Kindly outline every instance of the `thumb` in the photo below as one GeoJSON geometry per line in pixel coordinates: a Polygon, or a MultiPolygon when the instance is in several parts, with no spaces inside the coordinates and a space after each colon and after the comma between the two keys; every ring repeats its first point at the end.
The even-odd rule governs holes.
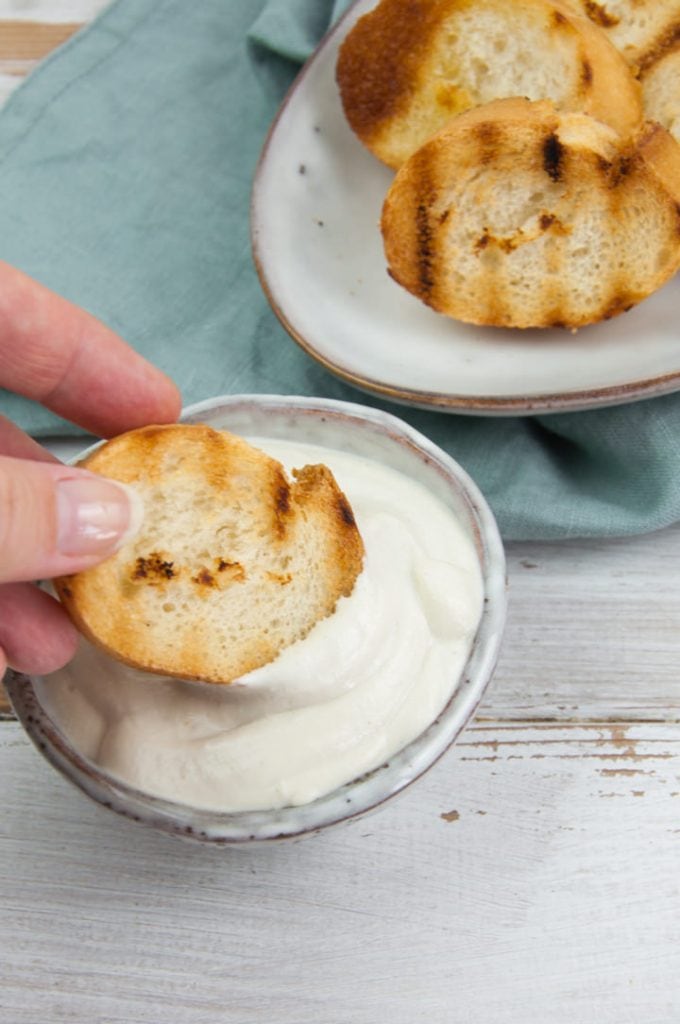
{"type": "Polygon", "coordinates": [[[124,485],[82,470],[58,464],[18,459],[0,456],[0,583],[40,579],[77,572],[92,566],[112,554],[138,530],[142,520],[141,501],[132,490],[124,485]]]}

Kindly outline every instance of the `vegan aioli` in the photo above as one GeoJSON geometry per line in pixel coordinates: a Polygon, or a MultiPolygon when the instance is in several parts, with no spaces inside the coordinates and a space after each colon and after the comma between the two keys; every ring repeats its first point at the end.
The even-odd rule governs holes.
{"type": "Polygon", "coordinates": [[[352,506],[365,546],[364,567],[350,596],[339,600],[335,613],[316,624],[306,638],[283,650],[276,660],[227,686],[194,683],[135,671],[83,641],[72,663],[42,681],[39,698],[69,741],[82,754],[120,780],[150,794],[205,809],[228,811],[270,809],[310,802],[378,766],[418,736],[436,718],[455,689],[470,650],[482,610],[482,581],[475,547],[450,510],[420,483],[386,466],[363,457],[310,445],[256,438],[251,442],[282,462],[286,468],[321,462],[329,466],[352,506]]]}

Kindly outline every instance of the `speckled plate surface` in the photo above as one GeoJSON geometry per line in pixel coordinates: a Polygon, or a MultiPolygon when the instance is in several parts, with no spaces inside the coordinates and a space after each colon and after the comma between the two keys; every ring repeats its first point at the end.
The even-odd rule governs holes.
{"type": "Polygon", "coordinates": [[[375,5],[375,0],[359,0],[317,50],[287,97],[265,145],[254,183],[252,211],[253,248],[260,278],[274,310],[293,338],[314,358],[338,376],[364,390],[410,404],[458,413],[499,414],[575,410],[622,403],[680,390],[680,277],[628,314],[573,334],[556,330],[514,331],[471,327],[435,314],[387,276],[378,224],[382,203],[393,174],[361,146],[346,124],[334,78],[338,46],[357,18],[375,5]]]}

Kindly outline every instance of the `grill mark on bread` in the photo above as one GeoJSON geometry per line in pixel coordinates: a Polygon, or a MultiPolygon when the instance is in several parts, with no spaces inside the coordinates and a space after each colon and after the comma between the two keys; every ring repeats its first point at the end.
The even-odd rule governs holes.
{"type": "Polygon", "coordinates": [[[472,130],[478,144],[478,158],[479,164],[483,166],[493,161],[498,153],[498,149],[501,138],[498,125],[490,121],[483,121],[475,124],[472,130]]]}
{"type": "Polygon", "coordinates": [[[214,568],[212,571],[205,565],[199,567],[195,575],[191,577],[191,582],[195,584],[199,590],[214,588],[224,589],[234,583],[243,583],[247,577],[244,566],[238,561],[230,561],[220,558],[215,560],[214,568]]]}
{"type": "Polygon", "coordinates": [[[290,508],[290,490],[289,485],[283,481],[277,489],[276,496],[276,505],[277,515],[283,516],[289,512],[290,508]]]}
{"type": "Polygon", "coordinates": [[[436,276],[435,267],[435,240],[438,217],[434,211],[437,193],[432,184],[432,179],[436,174],[436,150],[421,149],[413,157],[416,169],[413,194],[415,243],[415,270],[417,295],[425,302],[430,305],[436,276]]]}
{"type": "Polygon", "coordinates": [[[341,522],[347,527],[353,528],[356,526],[356,522],[353,511],[343,493],[338,496],[336,505],[341,522]]]}
{"type": "MultiPolygon", "coordinates": [[[[206,565],[201,565],[189,579],[200,589],[223,587],[235,582],[241,583],[245,581],[246,577],[245,569],[241,563],[218,558],[215,561],[214,570],[209,569],[206,565]]],[[[176,578],[181,575],[182,570],[173,570],[172,578],[176,578]]],[[[144,582],[150,582],[148,573],[143,576],[144,582]]]]}
{"type": "Polygon", "coordinates": [[[585,0],[583,5],[586,14],[595,24],[603,28],[610,28],[619,24],[620,20],[618,17],[610,13],[603,4],[598,3],[593,0],[585,0]]]}
{"type": "Polygon", "coordinates": [[[474,242],[474,250],[478,254],[490,247],[494,247],[507,254],[512,252],[525,242],[527,239],[524,232],[520,229],[512,235],[506,236],[495,236],[489,232],[488,228],[484,228],[482,235],[474,242]]]}
{"type": "Polygon", "coordinates": [[[216,567],[218,574],[226,573],[232,581],[243,582],[246,578],[246,572],[244,567],[239,561],[228,561],[221,558],[217,560],[216,567]]]}
{"type": "Polygon", "coordinates": [[[290,487],[281,469],[277,469],[273,497],[274,503],[273,507],[274,515],[274,528],[279,539],[283,539],[286,533],[288,521],[291,513],[291,496],[290,487]]]}
{"type": "Polygon", "coordinates": [[[542,145],[542,150],[543,168],[553,182],[558,182],[561,180],[563,171],[564,148],[555,132],[552,132],[544,138],[542,145]]]}
{"type": "Polygon", "coordinates": [[[206,567],[201,567],[195,577],[192,577],[192,581],[200,586],[209,587],[215,587],[215,578],[206,567]]]}
{"type": "Polygon", "coordinates": [[[278,573],[269,571],[267,575],[270,580],[280,586],[285,586],[291,583],[293,578],[291,573],[278,573]]]}
{"type": "Polygon", "coordinates": [[[132,580],[143,581],[151,585],[165,582],[178,577],[179,573],[174,566],[174,562],[163,558],[162,554],[154,551],[147,556],[140,556],[136,558],[131,575],[132,580]]]}
{"type": "Polygon", "coordinates": [[[602,174],[604,176],[608,178],[610,174],[612,165],[612,161],[607,159],[598,153],[599,154],[595,154],[595,165],[602,174]]]}
{"type": "Polygon", "coordinates": [[[550,213],[542,213],[539,218],[539,227],[542,232],[549,232],[556,236],[568,236],[571,232],[571,228],[562,221],[556,214],[550,213]]]}
{"type": "Polygon", "coordinates": [[[668,26],[663,33],[659,36],[648,50],[637,59],[636,64],[639,75],[642,77],[650,68],[664,57],[680,43],[680,20],[668,26]]]}
{"type": "Polygon", "coordinates": [[[426,201],[421,201],[416,208],[417,258],[419,293],[427,302],[434,284],[433,259],[433,233],[430,221],[430,208],[426,201]]]}
{"type": "Polygon", "coordinates": [[[476,253],[479,253],[486,249],[490,242],[492,237],[486,227],[485,227],[481,236],[474,242],[474,249],[476,253]]]}
{"type": "Polygon", "coordinates": [[[615,189],[619,187],[631,173],[634,168],[636,161],[634,156],[630,154],[625,154],[620,157],[610,164],[608,174],[610,188],[615,189]]]}
{"type": "Polygon", "coordinates": [[[588,60],[584,58],[581,64],[581,84],[584,92],[586,92],[592,87],[593,81],[593,69],[592,64],[588,60]]]}

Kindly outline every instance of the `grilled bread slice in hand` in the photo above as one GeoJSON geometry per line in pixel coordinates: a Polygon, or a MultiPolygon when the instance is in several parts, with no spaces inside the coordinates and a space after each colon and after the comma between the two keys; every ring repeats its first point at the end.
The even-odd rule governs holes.
{"type": "Polygon", "coordinates": [[[338,57],[337,78],[345,114],[353,131],[378,158],[395,169],[452,117],[472,107],[500,98],[515,96],[552,100],[559,109],[587,112],[624,134],[634,130],[642,118],[639,87],[623,58],[599,27],[590,22],[576,6],[552,0],[384,0],[372,11],[360,19],[345,39],[338,57]]]}
{"type": "Polygon", "coordinates": [[[149,672],[225,684],[275,658],[281,649],[304,637],[316,622],[332,613],[340,596],[349,594],[362,567],[363,545],[351,508],[327,466],[313,465],[294,471],[292,482],[277,461],[233,435],[201,425],[174,425],[142,428],[117,437],[96,450],[83,464],[88,469],[134,486],[144,501],[145,515],[140,533],[106,562],[84,572],[55,580],[56,591],[82,633],[117,659],[149,672]]]}
{"type": "Polygon", "coordinates": [[[394,279],[437,311],[474,324],[514,327],[581,326],[622,313],[661,286],[680,267],[680,147],[662,127],[651,123],[630,140],[623,140],[609,127],[583,114],[558,113],[550,103],[508,98],[479,107],[455,118],[410,158],[394,178],[383,207],[382,229],[389,270],[394,279]]]}

